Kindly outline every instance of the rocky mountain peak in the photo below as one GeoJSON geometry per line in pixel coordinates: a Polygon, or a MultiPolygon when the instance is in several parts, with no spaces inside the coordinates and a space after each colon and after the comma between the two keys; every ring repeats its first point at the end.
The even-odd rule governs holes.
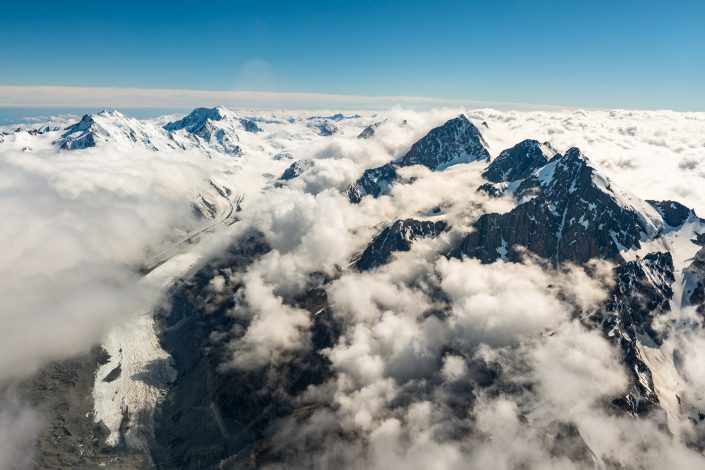
{"type": "Polygon", "coordinates": [[[423,165],[434,171],[439,171],[452,165],[460,163],[466,163],[477,160],[484,160],[489,161],[490,157],[487,144],[477,127],[470,122],[465,115],[461,114],[457,117],[449,120],[442,125],[433,129],[425,136],[414,144],[408,152],[398,162],[399,166],[423,165]]]}
{"type": "Polygon", "coordinates": [[[678,202],[669,200],[663,201],[647,200],[646,202],[656,209],[667,225],[673,228],[678,228],[690,220],[698,219],[701,220],[693,210],[678,202]]]}
{"type": "Polygon", "coordinates": [[[457,117],[449,120],[442,125],[435,128],[414,144],[406,154],[397,160],[376,168],[366,170],[356,183],[348,188],[347,193],[351,202],[357,203],[367,194],[377,197],[386,191],[389,186],[397,180],[396,168],[417,165],[422,165],[434,171],[441,171],[450,166],[475,161],[489,161],[490,156],[487,148],[488,146],[477,127],[472,124],[462,113],[457,117]]]}
{"type": "Polygon", "coordinates": [[[422,238],[431,238],[439,235],[447,229],[447,224],[443,221],[422,221],[409,218],[410,219],[397,220],[379,233],[367,247],[355,264],[358,270],[365,271],[383,265],[388,261],[393,252],[402,251],[410,251],[412,242],[417,239],[422,238]]]}
{"type": "Polygon", "coordinates": [[[221,106],[211,108],[197,108],[180,120],[168,123],[164,127],[165,130],[172,132],[184,129],[191,133],[199,134],[203,128],[211,123],[226,120],[231,120],[234,118],[229,110],[221,106]]]}
{"type": "Polygon", "coordinates": [[[524,179],[528,177],[536,170],[544,166],[551,158],[555,157],[558,153],[549,143],[541,143],[536,140],[528,139],[519,143],[512,147],[501,152],[498,157],[493,160],[483,174],[484,178],[493,183],[510,182],[524,179]]]}
{"type": "Polygon", "coordinates": [[[308,159],[304,159],[295,161],[284,171],[279,180],[283,181],[287,181],[295,178],[299,176],[304,172],[309,169],[315,167],[315,161],[308,159]]]}
{"type": "Polygon", "coordinates": [[[452,253],[456,256],[472,256],[488,263],[500,258],[520,258],[520,246],[556,264],[566,261],[582,264],[594,258],[622,260],[621,251],[640,248],[640,242],[650,239],[658,233],[662,225],[661,217],[652,207],[629,193],[614,188],[610,182],[590,165],[587,157],[578,148],[572,148],[563,155],[558,154],[520,183],[514,194],[519,203],[512,211],[504,214],[486,214],[480,217],[475,226],[476,230],[468,235],[452,253]]]}
{"type": "Polygon", "coordinates": [[[375,122],[369,125],[363,129],[357,137],[359,139],[368,139],[374,136],[376,131],[379,126],[386,122],[386,118],[385,120],[375,122]]]}

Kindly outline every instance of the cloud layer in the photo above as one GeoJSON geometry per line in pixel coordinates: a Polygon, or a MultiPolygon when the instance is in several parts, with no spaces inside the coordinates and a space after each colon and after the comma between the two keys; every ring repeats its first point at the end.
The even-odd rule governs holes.
{"type": "MultiPolygon", "coordinates": [[[[617,183],[643,197],[680,200],[705,215],[705,113],[465,110],[458,107],[420,112],[400,109],[343,120],[336,135],[322,138],[306,124],[307,113],[270,112],[252,113],[265,132],[239,135],[244,157],[226,159],[201,152],[153,151],[107,147],[60,153],[46,140],[19,133],[0,144],[0,245],[12,248],[0,252],[0,298],[0,381],[7,383],[30,374],[45,363],[79,354],[101,340],[110,327],[154,306],[161,293],[140,283],[139,267],[199,225],[192,215],[191,202],[213,179],[246,196],[235,232],[257,229],[272,247],[244,272],[222,274],[210,281],[209,290],[223,298],[229,285],[242,284],[230,313],[245,327],[227,345],[231,354],[222,370],[275,372],[311,348],[312,314],[292,301],[315,287],[325,288],[330,314],[340,326],[340,338],[321,352],[330,365],[330,377],[290,399],[307,412],[275,422],[270,430],[273,452],[287,467],[336,466],[355,468],[606,468],[617,465],[639,468],[695,468],[704,464],[700,452],[683,444],[700,442],[697,430],[687,428],[688,440],[673,439],[658,416],[635,420],[612,408],[609,402],[627,392],[629,380],[614,344],[581,319],[598,309],[608,295],[610,266],[599,262],[588,272],[570,265],[557,270],[529,257],[522,262],[483,265],[474,260],[447,260],[443,255],[483,212],[506,212],[514,204],[507,198],[492,199],[477,191],[483,164],[458,165],[438,174],[416,166],[399,171],[409,183],[395,186],[388,195],[351,205],[342,191],[364,171],[400,156],[429,129],[464,111],[482,129],[493,155],[525,138],[548,140],[560,151],[576,145],[617,183]],[[394,253],[389,264],[368,273],[355,272],[349,264],[387,223],[406,217],[447,220],[452,229],[438,238],[417,241],[409,252],[394,253]],[[274,181],[292,161],[272,158],[283,151],[315,163],[299,177],[281,186],[274,181]],[[355,138],[365,125],[384,120],[371,140],[355,138]]],[[[0,403],[0,457],[11,460],[27,442],[41,418],[9,396],[0,403]]],[[[703,334],[676,329],[672,340],[684,352],[683,369],[694,404],[700,402],[703,334]]],[[[162,104],[220,99],[223,95],[162,91],[154,94],[162,104]]],[[[81,90],[91,101],[111,96],[129,103],[145,94],[137,91],[81,90]]],[[[226,230],[202,239],[216,255],[236,239],[226,230]]],[[[288,96],[293,104],[313,99],[336,103],[332,97],[288,96]]],[[[235,95],[228,98],[272,101],[282,97],[235,95]]],[[[0,93],[21,97],[28,91],[0,86],[0,93]]],[[[48,98],[63,90],[45,89],[48,98]]]]}

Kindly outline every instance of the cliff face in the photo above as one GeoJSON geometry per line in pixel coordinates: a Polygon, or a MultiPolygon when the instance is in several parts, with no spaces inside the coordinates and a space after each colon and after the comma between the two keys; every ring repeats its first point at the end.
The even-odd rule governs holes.
{"type": "MultiPolygon", "coordinates": [[[[517,249],[522,247],[539,256],[550,260],[556,265],[568,261],[581,264],[595,258],[621,261],[620,251],[624,248],[639,248],[641,241],[654,235],[658,230],[658,214],[649,206],[644,210],[645,204],[635,206],[619,194],[613,191],[608,180],[597,173],[583,154],[578,149],[572,148],[564,155],[555,155],[551,161],[522,180],[513,182],[516,188],[514,195],[520,203],[507,214],[486,214],[480,217],[473,230],[450,254],[457,257],[470,256],[489,264],[499,258],[513,260],[519,259],[521,253],[517,249]]],[[[492,164],[488,172],[494,174],[492,164]]]]}
{"type": "Polygon", "coordinates": [[[393,252],[410,250],[412,242],[419,238],[435,237],[447,229],[447,224],[442,221],[422,221],[410,219],[396,221],[377,235],[367,247],[356,263],[356,268],[362,271],[372,269],[386,263],[389,259],[393,252]]]}
{"type": "Polygon", "coordinates": [[[366,170],[360,178],[348,188],[347,193],[351,202],[359,203],[366,194],[376,197],[386,192],[390,185],[397,180],[397,168],[415,165],[422,165],[433,171],[441,171],[450,166],[475,161],[489,161],[490,156],[487,148],[487,144],[480,132],[463,114],[432,130],[425,136],[414,144],[408,152],[400,158],[383,166],[366,170]]]}

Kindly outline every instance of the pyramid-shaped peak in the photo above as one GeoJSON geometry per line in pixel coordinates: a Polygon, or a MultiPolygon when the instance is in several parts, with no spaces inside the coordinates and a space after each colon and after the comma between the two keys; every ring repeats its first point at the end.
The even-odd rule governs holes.
{"type": "Polygon", "coordinates": [[[531,139],[527,139],[512,147],[503,151],[492,161],[483,175],[488,180],[495,183],[518,181],[527,178],[536,170],[542,167],[559,153],[548,143],[540,143],[539,141],[531,139]]]}
{"type": "Polygon", "coordinates": [[[163,127],[168,131],[174,131],[182,129],[193,130],[198,129],[205,125],[208,121],[221,121],[235,118],[234,114],[229,110],[221,105],[216,107],[210,108],[200,107],[195,109],[185,117],[179,120],[168,123],[163,127]]]}
{"type": "Polygon", "coordinates": [[[466,163],[478,160],[489,160],[488,146],[478,128],[468,120],[464,113],[447,121],[442,125],[434,128],[412,146],[408,153],[398,160],[399,166],[407,166],[419,164],[427,167],[432,170],[437,171],[458,163],[466,163]]]}
{"type": "Polygon", "coordinates": [[[69,134],[73,132],[85,130],[89,129],[92,126],[96,125],[98,121],[110,120],[125,121],[129,119],[127,117],[118,111],[114,110],[103,110],[94,114],[84,114],[79,121],[65,128],[69,134]]]}
{"type": "Polygon", "coordinates": [[[572,147],[567,151],[566,151],[563,157],[568,160],[573,160],[580,161],[586,164],[589,163],[588,157],[583,153],[581,151],[578,147],[572,147]]]}
{"type": "Polygon", "coordinates": [[[80,121],[66,128],[61,136],[54,143],[63,149],[70,150],[94,147],[98,144],[106,143],[114,145],[140,145],[151,150],[157,150],[161,148],[173,148],[173,144],[167,142],[161,130],[148,123],[141,122],[134,118],[128,117],[116,110],[104,110],[97,113],[83,115],[80,121]]]}

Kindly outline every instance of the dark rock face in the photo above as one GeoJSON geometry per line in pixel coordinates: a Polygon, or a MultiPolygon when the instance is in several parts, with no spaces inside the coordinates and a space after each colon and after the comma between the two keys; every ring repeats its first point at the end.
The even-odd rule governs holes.
{"type": "Polygon", "coordinates": [[[366,170],[360,179],[354,184],[349,187],[347,192],[351,202],[357,203],[367,194],[377,197],[384,192],[397,179],[396,168],[422,164],[433,171],[440,171],[452,165],[480,160],[489,161],[490,156],[487,150],[487,144],[479,131],[463,114],[440,126],[431,130],[428,134],[414,144],[409,151],[402,157],[381,167],[366,170]]]}
{"type": "Polygon", "coordinates": [[[387,227],[373,239],[356,263],[356,268],[362,271],[366,271],[385,264],[389,259],[393,252],[402,251],[409,251],[414,240],[421,238],[436,237],[447,229],[447,224],[442,221],[421,221],[413,219],[396,220],[392,225],[387,227]]]}
{"type": "Polygon", "coordinates": [[[548,143],[542,144],[535,140],[525,140],[509,149],[502,151],[497,158],[492,161],[482,176],[492,183],[510,182],[524,179],[528,177],[536,170],[544,166],[552,158],[558,154],[548,143]]]}
{"type": "Polygon", "coordinates": [[[475,225],[475,231],[467,235],[450,254],[457,257],[471,256],[488,264],[500,258],[519,259],[519,254],[516,250],[520,245],[539,256],[550,260],[556,265],[566,261],[582,264],[594,258],[600,258],[621,261],[620,247],[640,247],[641,238],[654,235],[657,229],[653,221],[623,201],[611,189],[608,181],[597,174],[577,148],[572,148],[563,156],[557,155],[545,166],[521,182],[516,192],[517,197],[530,198],[505,214],[486,214],[480,217],[475,225]]]}
{"type": "MultiPolygon", "coordinates": [[[[208,281],[214,274],[205,267],[191,282],[174,289],[171,309],[160,318],[164,329],[159,341],[172,357],[178,374],[165,399],[155,413],[155,441],[150,450],[158,468],[212,468],[229,455],[228,449],[234,447],[241,449],[256,440],[243,421],[223,421],[221,409],[225,397],[229,379],[214,370],[219,361],[227,360],[224,345],[211,344],[208,338],[213,332],[226,332],[235,326],[233,318],[229,318],[224,312],[207,314],[203,311],[204,305],[199,302],[208,281]]],[[[234,271],[244,270],[258,256],[269,249],[262,237],[254,235],[244,241],[238,249],[227,255],[227,262],[234,271]]],[[[233,306],[232,301],[222,305],[223,310],[233,306]]],[[[256,394],[253,390],[247,390],[243,397],[256,394]]],[[[244,384],[235,385],[242,390],[248,386],[244,384]]],[[[242,407],[252,404],[243,399],[242,407]]]]}
{"type": "Polygon", "coordinates": [[[694,285],[693,289],[689,296],[688,300],[689,304],[697,307],[697,312],[701,315],[705,316],[705,248],[701,248],[693,258],[693,260],[686,270],[686,275],[694,285]]]}
{"type": "Polygon", "coordinates": [[[385,192],[391,183],[397,180],[397,172],[398,164],[391,162],[380,167],[369,169],[364,172],[363,175],[355,184],[348,187],[347,194],[350,201],[354,203],[359,203],[365,195],[371,195],[377,197],[385,192]]]}
{"type": "Polygon", "coordinates": [[[667,252],[648,253],[643,259],[628,262],[621,265],[616,269],[616,285],[610,300],[607,305],[608,310],[615,313],[622,328],[643,335],[647,335],[657,344],[661,344],[662,340],[652,327],[654,316],[669,310],[669,302],[673,295],[671,286],[675,279],[673,262],[671,254],[667,252]]]}
{"type": "Polygon", "coordinates": [[[508,187],[507,183],[494,183],[488,182],[483,184],[478,187],[477,191],[486,193],[489,197],[497,198],[503,196],[507,191],[508,187]]]}
{"type": "Polygon", "coordinates": [[[310,347],[293,355],[288,363],[249,370],[230,369],[221,367],[232,360],[232,352],[228,344],[243,335],[251,316],[232,313],[247,308],[242,301],[242,284],[237,281],[229,282],[220,294],[214,295],[208,286],[212,277],[244,272],[260,256],[270,250],[262,234],[252,233],[212,264],[199,271],[193,279],[178,286],[172,292],[172,306],[159,317],[163,327],[161,343],[173,358],[178,375],[155,414],[155,440],[150,449],[157,468],[199,469],[206,468],[255,468],[268,456],[268,430],[277,421],[297,413],[309,413],[313,409],[297,410],[296,398],[311,384],[320,384],[329,377],[329,361],[320,351],[336,343],[341,330],[329,309],[325,291],[319,287],[326,279],[312,279],[312,287],[300,296],[285,299],[286,303],[310,311],[312,322],[309,333],[310,347]]]}
{"type": "Polygon", "coordinates": [[[248,119],[241,119],[240,122],[246,132],[257,133],[262,132],[262,130],[257,124],[255,121],[248,119]]]}
{"type": "Polygon", "coordinates": [[[209,121],[224,121],[227,117],[224,109],[219,107],[214,108],[197,108],[180,120],[168,123],[164,127],[165,130],[172,132],[184,129],[193,134],[202,136],[207,130],[209,121]]]}
{"type": "Polygon", "coordinates": [[[671,254],[666,252],[659,252],[646,255],[643,259],[627,262],[616,268],[615,273],[616,282],[605,307],[605,311],[597,317],[596,323],[611,341],[615,342],[621,349],[624,361],[632,377],[633,388],[627,396],[617,400],[617,404],[630,413],[636,415],[658,408],[659,402],[655,392],[651,374],[637,347],[637,340],[659,346],[662,340],[652,327],[655,317],[669,311],[669,302],[673,295],[671,286],[675,279],[671,254]]]}
{"type": "Polygon", "coordinates": [[[301,175],[305,171],[311,168],[315,165],[314,161],[310,160],[299,160],[291,164],[283,173],[279,179],[283,181],[287,181],[297,177],[301,175]]]}
{"type": "Polygon", "coordinates": [[[693,210],[675,201],[663,201],[647,200],[647,202],[657,210],[662,217],[665,223],[672,227],[676,228],[682,226],[691,217],[697,217],[693,210]]]}
{"type": "Polygon", "coordinates": [[[383,120],[385,121],[381,121],[373,123],[367,126],[357,137],[359,139],[368,139],[374,136],[375,133],[377,128],[387,120],[383,120]]]}
{"type": "Polygon", "coordinates": [[[280,152],[276,154],[272,157],[274,161],[288,160],[292,160],[293,158],[292,154],[289,152],[283,151],[285,152],[280,152]]]}
{"type": "Polygon", "coordinates": [[[55,142],[60,148],[68,150],[95,147],[96,145],[94,134],[91,130],[95,123],[93,119],[90,115],[84,115],[79,122],[70,126],[65,129],[66,132],[55,142]]]}
{"type": "Polygon", "coordinates": [[[422,165],[434,171],[438,171],[457,163],[465,163],[477,160],[484,160],[489,161],[490,156],[487,148],[487,144],[479,131],[463,114],[432,130],[427,135],[413,145],[409,152],[398,161],[400,166],[422,165]]]}
{"type": "Polygon", "coordinates": [[[66,150],[91,148],[96,146],[95,134],[101,130],[92,115],[85,114],[79,122],[66,128],[64,133],[54,142],[61,148],[66,150]]]}
{"type": "Polygon", "coordinates": [[[338,127],[331,122],[327,121],[322,121],[318,122],[314,122],[308,126],[317,131],[319,135],[324,136],[331,136],[335,134],[339,131],[338,127]]]}

